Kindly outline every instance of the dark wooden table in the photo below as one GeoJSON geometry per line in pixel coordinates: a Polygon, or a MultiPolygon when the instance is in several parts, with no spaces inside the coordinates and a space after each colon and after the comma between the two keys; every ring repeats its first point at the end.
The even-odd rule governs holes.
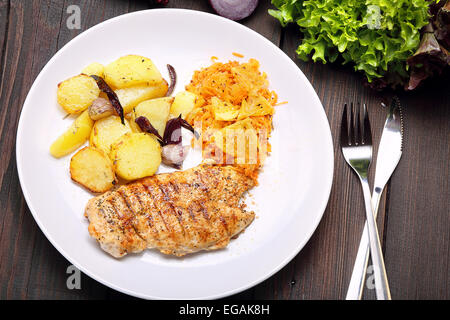
{"type": "MultiPolygon", "coordinates": [[[[17,174],[15,155],[16,130],[22,105],[30,87],[44,65],[63,45],[88,28],[110,18],[129,12],[157,7],[146,0],[0,0],[0,241],[0,299],[122,299],[128,297],[104,286],[83,274],[80,290],[69,290],[66,285],[68,261],[51,245],[35,223],[23,197],[17,174]],[[67,29],[67,7],[75,3],[81,7],[81,30],[67,29]]],[[[379,225],[392,294],[394,299],[450,299],[449,211],[450,107],[450,79],[446,77],[433,81],[419,91],[412,93],[398,93],[403,104],[406,127],[403,157],[382,199],[379,215],[379,225]]],[[[364,222],[363,201],[359,183],[344,161],[335,142],[335,168],[334,185],[324,217],[309,243],[285,268],[263,283],[231,298],[264,299],[344,299],[364,222]]],[[[380,104],[388,94],[379,94],[362,86],[362,77],[351,70],[337,65],[325,65],[301,62],[294,56],[300,37],[295,27],[281,28],[278,22],[268,15],[269,1],[262,1],[257,11],[242,23],[268,38],[294,60],[311,82],[323,103],[336,143],[343,103],[352,100],[366,101],[369,105],[375,141],[379,141],[386,113],[380,104]]],[[[212,12],[207,0],[170,0],[169,7],[184,8],[212,12]]],[[[366,290],[365,298],[374,299],[374,290],[366,290]]]]}

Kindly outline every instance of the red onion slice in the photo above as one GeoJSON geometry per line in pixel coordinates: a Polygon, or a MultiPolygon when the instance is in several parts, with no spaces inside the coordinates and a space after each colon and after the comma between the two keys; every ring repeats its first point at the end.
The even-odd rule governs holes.
{"type": "Polygon", "coordinates": [[[166,94],[166,96],[170,96],[173,92],[177,81],[177,75],[175,70],[174,67],[169,64],[167,64],[167,66],[170,78],[171,83],[166,94]]]}
{"type": "Polygon", "coordinates": [[[258,5],[259,0],[209,0],[210,3],[214,10],[220,15],[229,19],[237,21],[237,20],[241,20],[251,15],[258,5]]]}
{"type": "Polygon", "coordinates": [[[116,94],[109,86],[105,81],[104,79],[95,75],[91,75],[91,76],[96,82],[100,90],[106,94],[111,104],[120,118],[123,125],[125,125],[124,118],[124,111],[122,106],[116,94]]]}
{"type": "Polygon", "coordinates": [[[140,127],[142,131],[152,134],[154,134],[159,140],[162,145],[162,143],[163,139],[158,132],[153,126],[147,118],[143,116],[141,116],[136,119],[135,120],[136,124],[140,127]]]}

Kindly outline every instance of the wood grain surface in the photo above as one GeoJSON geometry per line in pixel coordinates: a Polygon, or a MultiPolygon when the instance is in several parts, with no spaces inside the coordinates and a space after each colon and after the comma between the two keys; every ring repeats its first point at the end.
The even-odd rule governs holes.
{"type": "MultiPolygon", "coordinates": [[[[66,285],[68,262],[48,241],[35,223],[23,197],[17,174],[15,155],[15,139],[20,112],[27,93],[41,69],[60,48],[83,31],[105,20],[128,12],[159,7],[146,0],[0,0],[0,256],[0,299],[129,299],[129,297],[106,287],[83,274],[80,290],[69,290],[66,285]],[[82,21],[81,31],[67,29],[68,7],[72,3],[81,7],[82,21]]],[[[449,267],[450,194],[449,188],[450,130],[450,80],[448,76],[436,80],[414,93],[398,93],[404,108],[405,134],[403,157],[383,196],[378,218],[393,299],[449,299],[450,280],[449,267]]],[[[373,129],[374,141],[379,141],[387,110],[380,105],[393,93],[380,94],[362,86],[362,76],[347,68],[335,64],[325,65],[299,61],[294,54],[302,36],[293,25],[282,29],[276,20],[269,16],[270,1],[261,1],[257,11],[242,23],[266,37],[283,50],[303,71],[314,87],[323,104],[329,120],[335,144],[335,174],[330,200],[322,221],[308,244],[286,267],[269,279],[255,287],[230,298],[237,299],[344,299],[349,281],[364,222],[364,207],[359,183],[342,158],[337,142],[342,107],[345,102],[360,101],[368,104],[373,129]]],[[[191,9],[212,12],[207,0],[170,0],[168,7],[191,9]]],[[[366,290],[365,299],[375,298],[373,290],[366,290]]]]}

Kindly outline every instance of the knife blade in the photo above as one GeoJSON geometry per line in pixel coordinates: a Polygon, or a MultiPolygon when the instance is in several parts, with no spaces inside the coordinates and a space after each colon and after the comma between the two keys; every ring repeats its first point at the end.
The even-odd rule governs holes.
{"type": "MultiPolygon", "coordinates": [[[[403,146],[403,118],[399,99],[395,96],[391,104],[384,127],[378,150],[374,186],[372,197],[372,204],[374,216],[376,218],[382,193],[384,188],[398,164],[401,158],[403,146]]],[[[367,227],[367,222],[363,231],[349,286],[345,300],[358,300],[362,298],[363,290],[369,255],[369,241],[367,227]]]]}

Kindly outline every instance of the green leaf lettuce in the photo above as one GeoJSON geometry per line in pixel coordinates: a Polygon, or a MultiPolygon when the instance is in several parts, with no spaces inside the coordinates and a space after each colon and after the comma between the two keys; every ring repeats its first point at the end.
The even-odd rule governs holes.
{"type": "Polygon", "coordinates": [[[304,37],[296,52],[301,59],[306,60],[311,59],[315,62],[333,62],[341,55],[344,64],[352,64],[356,70],[364,72],[369,82],[393,73],[396,78],[408,78],[408,71],[407,58],[413,55],[420,42],[420,29],[427,24],[429,19],[428,8],[429,3],[425,0],[272,0],[272,4],[279,10],[269,10],[270,14],[279,20],[283,26],[289,23],[296,23],[300,28],[304,37]]]}

